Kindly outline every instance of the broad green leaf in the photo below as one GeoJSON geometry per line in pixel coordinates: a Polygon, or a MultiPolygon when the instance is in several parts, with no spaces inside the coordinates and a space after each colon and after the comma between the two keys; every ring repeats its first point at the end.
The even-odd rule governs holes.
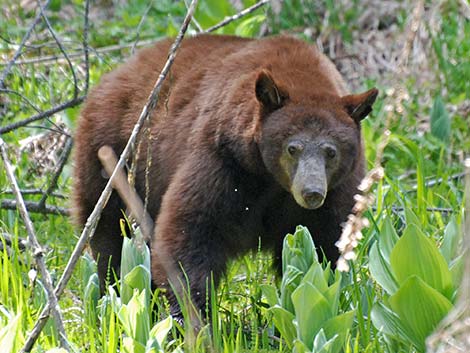
{"type": "Polygon", "coordinates": [[[173,325],[173,320],[170,315],[167,318],[161,321],[154,325],[150,331],[150,337],[154,339],[155,339],[158,344],[158,348],[162,348],[166,337],[170,331],[173,325]]]}
{"type": "Polygon", "coordinates": [[[316,353],[336,353],[342,347],[339,345],[339,348],[334,348],[338,346],[336,343],[338,342],[338,335],[334,335],[331,339],[327,340],[323,329],[320,329],[314,340],[313,346],[313,350],[312,351],[316,353]]]}
{"type": "Polygon", "coordinates": [[[337,314],[339,305],[340,285],[340,280],[339,280],[334,283],[322,293],[329,304],[330,310],[331,315],[333,316],[337,314]]]}
{"type": "Polygon", "coordinates": [[[301,283],[309,283],[315,286],[322,293],[328,289],[328,284],[326,280],[324,274],[321,264],[317,263],[313,263],[308,271],[304,276],[301,281],[301,283]]]}
{"type": "Polygon", "coordinates": [[[460,286],[463,276],[464,267],[465,261],[464,262],[465,257],[462,254],[452,261],[450,268],[452,278],[455,288],[457,288],[460,286]]]}
{"type": "Polygon", "coordinates": [[[294,309],[292,302],[291,296],[293,292],[299,285],[302,279],[303,273],[295,267],[289,265],[283,275],[281,283],[281,295],[280,299],[282,307],[288,310],[293,313],[294,309]]]}
{"type": "Polygon", "coordinates": [[[390,295],[396,292],[398,288],[398,286],[391,270],[390,265],[384,258],[381,253],[378,249],[378,245],[376,241],[372,246],[369,255],[369,270],[372,276],[377,283],[390,295]]]}
{"type": "Polygon", "coordinates": [[[145,346],[141,343],[137,341],[130,337],[124,337],[123,339],[121,349],[122,347],[122,352],[127,353],[145,353],[145,346]]]}
{"type": "Polygon", "coordinates": [[[414,225],[419,227],[421,226],[421,222],[414,212],[408,207],[406,207],[405,210],[405,215],[406,223],[409,227],[409,225],[414,225]]]}
{"type": "Polygon", "coordinates": [[[313,341],[317,333],[322,326],[324,322],[331,318],[330,305],[326,299],[312,284],[304,283],[297,288],[292,295],[292,300],[295,310],[295,315],[298,329],[299,337],[308,347],[312,347],[313,341]]]}
{"type": "Polygon", "coordinates": [[[266,298],[270,307],[280,304],[280,301],[276,287],[272,285],[263,284],[260,286],[263,294],[266,298]]]}
{"type": "Polygon", "coordinates": [[[275,306],[267,310],[273,314],[273,321],[276,327],[279,331],[289,347],[292,348],[294,340],[296,336],[296,329],[293,322],[295,318],[293,314],[285,309],[279,306],[275,306]]]}
{"type": "Polygon", "coordinates": [[[451,260],[456,257],[458,245],[461,238],[460,230],[455,216],[452,216],[448,224],[445,229],[443,241],[440,250],[442,254],[446,260],[449,265],[451,260]]]}
{"type": "Polygon", "coordinates": [[[148,305],[146,302],[146,292],[139,293],[135,289],[134,294],[128,304],[122,306],[118,313],[118,316],[125,330],[126,334],[142,344],[144,348],[149,337],[150,327],[150,316],[148,312],[148,305]]]}
{"type": "Polygon", "coordinates": [[[149,270],[142,265],[138,265],[131,270],[124,278],[123,283],[121,287],[122,297],[123,303],[127,302],[129,297],[125,297],[130,295],[129,294],[133,293],[136,288],[140,292],[146,292],[146,303],[149,304],[150,300],[149,294],[151,290],[151,276],[149,270]]]}
{"type": "Polygon", "coordinates": [[[318,258],[312,238],[307,228],[302,226],[297,226],[295,234],[288,234],[284,239],[282,257],[282,262],[283,274],[286,270],[288,265],[295,267],[305,274],[314,262],[318,262],[318,258]]]}
{"type": "Polygon", "coordinates": [[[295,353],[311,353],[311,351],[301,340],[297,339],[294,340],[292,352],[295,353]]]}
{"type": "Polygon", "coordinates": [[[391,266],[397,282],[401,285],[407,281],[409,277],[416,275],[433,288],[450,299],[453,294],[453,288],[452,277],[446,262],[444,258],[432,241],[424,235],[416,225],[412,224],[407,226],[402,237],[398,241],[391,254],[391,266]]]}
{"type": "Polygon", "coordinates": [[[372,322],[376,329],[400,341],[405,342],[413,342],[415,346],[420,343],[414,339],[413,335],[409,332],[405,328],[396,313],[395,313],[384,305],[383,303],[375,303],[372,308],[371,314],[371,318],[372,322]]]}
{"type": "Polygon", "coordinates": [[[380,231],[379,248],[380,252],[387,263],[389,263],[390,259],[390,255],[392,250],[399,238],[398,234],[397,234],[395,229],[390,218],[386,218],[382,226],[380,231]]]}
{"type": "Polygon", "coordinates": [[[351,328],[354,321],[355,311],[350,311],[333,317],[324,323],[322,327],[322,331],[323,329],[327,338],[334,339],[332,338],[337,337],[331,347],[331,352],[339,352],[344,345],[348,332],[351,328]]]}
{"type": "Polygon", "coordinates": [[[392,309],[399,317],[404,327],[410,330],[418,344],[417,348],[423,352],[426,337],[435,329],[438,324],[450,310],[453,304],[444,296],[426,283],[417,276],[410,276],[400,288],[389,300],[392,309]]]}
{"type": "Polygon", "coordinates": [[[430,122],[432,135],[444,142],[448,142],[450,140],[451,130],[450,118],[441,97],[439,95],[435,98],[431,113],[431,117],[430,122]]]}

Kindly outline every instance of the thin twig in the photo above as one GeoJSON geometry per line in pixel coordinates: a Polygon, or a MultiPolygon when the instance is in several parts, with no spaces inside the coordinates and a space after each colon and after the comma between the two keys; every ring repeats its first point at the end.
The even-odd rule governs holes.
{"type": "MultiPolygon", "coordinates": [[[[38,202],[29,201],[25,201],[24,203],[26,207],[29,212],[45,214],[51,214],[65,216],[70,216],[70,211],[69,209],[57,206],[47,205],[40,206],[38,202]]],[[[4,199],[0,201],[0,208],[5,209],[9,209],[13,210],[17,208],[17,202],[14,200],[4,199]]]]}
{"type": "MultiPolygon", "coordinates": [[[[22,189],[20,190],[22,195],[42,195],[44,194],[44,190],[38,188],[36,189],[22,189]]],[[[66,197],[65,195],[57,192],[51,192],[49,195],[49,196],[62,199],[65,199],[66,197]]],[[[5,190],[0,191],[4,194],[12,194],[14,193],[13,190],[9,189],[5,190]]]]}
{"type": "Polygon", "coordinates": [[[45,203],[47,198],[57,186],[57,182],[68,159],[69,158],[73,143],[73,138],[67,138],[64,148],[58,162],[56,169],[50,182],[49,186],[43,194],[38,204],[40,208],[45,206],[45,203]]]}
{"type": "MultiPolygon", "coordinates": [[[[59,55],[51,55],[47,56],[34,57],[29,59],[20,60],[16,62],[16,65],[41,64],[49,62],[60,62],[64,60],[63,56],[59,55]]],[[[93,55],[98,56],[101,54],[120,50],[130,48],[135,44],[133,43],[125,43],[127,44],[112,45],[99,48],[95,49],[88,47],[89,51],[89,55],[93,55]]],[[[80,49],[68,54],[69,58],[72,59],[82,58],[83,54],[83,49],[80,49]]],[[[149,39],[144,41],[140,41],[137,45],[137,47],[140,47],[154,43],[156,39],[149,39]]],[[[8,65],[8,63],[4,62],[0,62],[0,66],[8,65]]]]}
{"type": "Polygon", "coordinates": [[[229,17],[227,17],[219,23],[205,30],[204,33],[207,33],[212,32],[230,23],[251,13],[268,3],[269,3],[270,0],[262,0],[257,3],[249,7],[234,15],[229,17]]]}
{"type": "MultiPolygon", "coordinates": [[[[22,50],[34,29],[39,22],[42,16],[41,11],[38,11],[35,18],[33,22],[22,39],[20,44],[13,57],[7,64],[7,67],[3,71],[0,77],[0,88],[5,88],[5,81],[7,76],[18,58],[22,54],[22,50]]],[[[51,0],[47,0],[43,7],[44,9],[48,7],[51,0]]]]}
{"type": "Polygon", "coordinates": [[[0,135],[9,132],[18,128],[29,124],[32,122],[40,120],[51,116],[58,112],[62,111],[69,108],[76,106],[80,104],[85,100],[85,96],[80,96],[78,97],[47,110],[20,121],[10,124],[0,128],[0,135]]]}
{"type": "Polygon", "coordinates": [[[67,53],[62,44],[60,40],[53,29],[51,24],[50,24],[49,20],[44,11],[44,9],[42,5],[39,0],[38,1],[38,5],[42,16],[45,22],[48,29],[56,43],[59,49],[63,55],[68,65],[72,75],[74,84],[74,90],[73,97],[75,100],[78,96],[79,91],[78,84],[78,80],[72,63],[69,58],[67,53]]]}
{"type": "Polygon", "coordinates": [[[70,351],[70,346],[67,340],[62,317],[57,297],[54,292],[54,289],[51,277],[46,267],[44,259],[44,253],[37,239],[33,225],[26,207],[17,182],[14,174],[13,169],[8,157],[7,151],[7,147],[4,141],[0,137],[0,150],[2,159],[4,164],[7,177],[15,194],[17,206],[21,216],[23,219],[28,236],[28,241],[40,271],[48,297],[48,305],[52,308],[52,312],[59,335],[59,340],[62,347],[69,351],[70,351]]]}
{"type": "MultiPolygon", "coordinates": [[[[168,58],[159,76],[135,125],[127,143],[120,157],[115,169],[109,179],[92,212],[89,216],[65,269],[57,285],[55,291],[57,298],[62,294],[85,247],[95,230],[103,209],[112,192],[112,184],[119,170],[123,167],[135,145],[136,139],[144,122],[157,103],[160,91],[164,81],[173,63],[177,51],[186,32],[197,4],[197,0],[193,0],[180,29],[179,33],[169,51],[168,58]]],[[[43,328],[51,310],[50,305],[46,305],[29,335],[21,352],[29,352],[43,328]]]]}
{"type": "Polygon", "coordinates": [[[141,18],[136,30],[136,38],[131,48],[131,54],[132,56],[135,52],[135,50],[140,39],[140,34],[141,28],[142,26],[145,21],[148,14],[153,5],[153,1],[155,0],[151,0],[148,5],[141,18]]]}
{"type": "Polygon", "coordinates": [[[86,0],[85,3],[84,25],[83,38],[83,44],[85,63],[85,83],[84,94],[87,95],[89,88],[90,79],[89,64],[89,47],[88,43],[89,23],[89,0],[86,0]]]}
{"type": "Polygon", "coordinates": [[[35,110],[38,112],[41,112],[41,110],[29,100],[29,99],[19,92],[15,90],[0,88],[0,93],[14,94],[18,96],[30,106],[35,110]]]}

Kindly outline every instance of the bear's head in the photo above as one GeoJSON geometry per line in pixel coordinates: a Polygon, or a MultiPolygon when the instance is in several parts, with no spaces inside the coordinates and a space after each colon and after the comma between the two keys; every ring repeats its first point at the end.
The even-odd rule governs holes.
{"type": "Polygon", "coordinates": [[[258,131],[258,144],[265,167],[284,188],[291,193],[297,203],[306,209],[316,209],[323,205],[328,192],[343,182],[362,162],[363,155],[361,141],[360,123],[370,112],[378,93],[375,88],[361,94],[341,97],[325,93],[308,95],[308,99],[300,100],[291,99],[286,89],[278,85],[268,71],[262,70],[256,80],[255,93],[260,107],[258,131]]]}

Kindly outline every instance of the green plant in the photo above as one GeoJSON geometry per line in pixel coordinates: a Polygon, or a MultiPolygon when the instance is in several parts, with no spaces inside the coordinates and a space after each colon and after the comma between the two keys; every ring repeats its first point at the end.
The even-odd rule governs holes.
{"type": "Polygon", "coordinates": [[[341,276],[339,272],[333,274],[328,264],[324,269],[319,262],[312,238],[309,232],[305,227],[299,226],[294,234],[289,234],[285,237],[282,258],[283,274],[279,296],[277,289],[272,285],[263,285],[262,289],[270,307],[268,311],[272,313],[275,326],[279,330],[287,345],[296,352],[335,353],[340,351],[344,344],[347,333],[352,325],[354,317],[354,311],[340,313],[339,302],[341,276]]]}
{"type": "Polygon", "coordinates": [[[440,252],[434,241],[425,235],[421,229],[422,225],[411,210],[407,210],[407,225],[401,237],[397,235],[390,221],[386,218],[380,230],[380,239],[372,245],[369,256],[369,269],[372,276],[385,291],[383,302],[376,303],[373,307],[371,317],[376,328],[382,331],[391,338],[407,344],[411,344],[420,352],[424,352],[426,338],[453,306],[457,285],[455,279],[459,276],[452,275],[452,271],[459,268],[451,262],[458,234],[454,218],[449,224],[444,237],[444,245],[440,252]]]}

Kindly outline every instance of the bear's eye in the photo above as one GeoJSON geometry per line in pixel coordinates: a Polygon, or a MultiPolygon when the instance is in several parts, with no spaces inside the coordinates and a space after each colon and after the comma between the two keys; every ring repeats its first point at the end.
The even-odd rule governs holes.
{"type": "Polygon", "coordinates": [[[334,159],[336,157],[337,153],[336,149],[335,148],[331,146],[327,146],[326,148],[325,146],[325,154],[328,159],[334,159]]]}
{"type": "Polygon", "coordinates": [[[303,146],[302,144],[297,142],[293,142],[293,143],[288,144],[287,149],[288,154],[293,157],[297,156],[303,150],[303,146]]]}

